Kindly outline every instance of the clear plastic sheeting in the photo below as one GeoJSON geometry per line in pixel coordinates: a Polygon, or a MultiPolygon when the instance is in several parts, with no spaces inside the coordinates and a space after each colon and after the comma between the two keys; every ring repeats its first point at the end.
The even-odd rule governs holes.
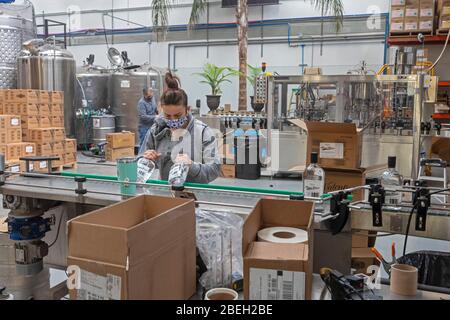
{"type": "Polygon", "coordinates": [[[197,225],[197,245],[200,255],[206,266],[207,270],[199,279],[201,285],[207,290],[219,287],[231,287],[234,274],[237,277],[242,277],[243,270],[242,247],[241,241],[242,237],[243,218],[236,214],[230,211],[211,210],[197,209],[196,213],[197,225]]]}
{"type": "Polygon", "coordinates": [[[429,251],[420,251],[418,252],[411,253],[398,259],[398,263],[410,265],[415,267],[418,269],[419,283],[425,285],[446,288],[450,288],[450,253],[429,251]]]}

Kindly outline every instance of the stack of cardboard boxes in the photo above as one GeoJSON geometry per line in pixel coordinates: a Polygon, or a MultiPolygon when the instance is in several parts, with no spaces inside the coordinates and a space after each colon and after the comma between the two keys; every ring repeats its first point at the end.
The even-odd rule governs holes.
{"type": "MultiPolygon", "coordinates": [[[[5,149],[6,159],[10,163],[18,163],[20,157],[27,156],[57,156],[61,159],[52,163],[54,167],[76,163],[76,141],[72,139],[66,139],[64,124],[64,97],[62,92],[53,92],[34,90],[23,90],[0,90],[1,131],[0,140],[1,148],[5,149]]],[[[47,162],[40,162],[31,165],[33,171],[47,171],[47,162]]],[[[25,164],[21,162],[21,170],[25,170],[25,164]]]]}
{"type": "Polygon", "coordinates": [[[106,156],[105,157],[107,161],[115,161],[120,158],[129,157],[134,157],[135,153],[135,134],[130,132],[123,132],[117,133],[107,134],[106,156]]]}
{"type": "Polygon", "coordinates": [[[435,22],[435,0],[391,0],[390,29],[391,35],[400,34],[413,34],[418,33],[433,34],[435,22]]]}
{"type": "Polygon", "coordinates": [[[438,33],[443,34],[447,34],[450,28],[450,0],[439,0],[438,4],[439,22],[439,29],[438,33]]]}
{"type": "MultiPolygon", "coordinates": [[[[361,136],[357,130],[356,125],[352,124],[312,122],[305,122],[301,120],[291,120],[292,123],[308,132],[307,152],[308,156],[311,152],[317,152],[319,156],[319,164],[325,171],[325,193],[365,185],[367,175],[379,176],[386,167],[384,164],[370,168],[361,168],[361,136]]],[[[359,250],[353,250],[352,255],[352,264],[357,262],[361,259],[374,256],[370,251],[369,246],[374,245],[369,240],[368,234],[352,237],[352,245],[359,250]]],[[[353,193],[353,197],[354,201],[363,200],[363,191],[358,191],[353,193]]],[[[311,164],[309,156],[307,158],[307,165],[311,164]]],[[[363,267],[356,268],[361,271],[363,267]]]]}

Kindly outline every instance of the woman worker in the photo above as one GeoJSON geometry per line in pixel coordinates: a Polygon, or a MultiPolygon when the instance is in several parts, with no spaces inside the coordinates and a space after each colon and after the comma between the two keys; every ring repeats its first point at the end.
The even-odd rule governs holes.
{"type": "Polygon", "coordinates": [[[187,93],[180,88],[179,79],[168,72],[165,77],[166,89],[160,99],[160,109],[159,116],[155,119],[155,123],[148,132],[144,141],[141,147],[140,154],[146,158],[155,162],[156,166],[160,172],[161,180],[168,180],[169,173],[174,163],[184,162],[189,168],[189,170],[186,182],[199,183],[207,184],[218,178],[221,168],[221,162],[219,153],[217,140],[212,131],[207,125],[200,121],[195,119],[189,111],[187,93]]]}

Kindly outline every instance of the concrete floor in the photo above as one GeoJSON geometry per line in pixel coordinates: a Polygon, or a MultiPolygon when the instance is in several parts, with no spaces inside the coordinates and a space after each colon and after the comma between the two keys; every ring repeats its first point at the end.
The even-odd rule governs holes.
{"type": "MultiPolygon", "coordinates": [[[[298,192],[302,190],[302,182],[298,179],[286,180],[265,178],[255,181],[219,178],[213,184],[220,185],[246,187],[255,188],[281,190],[292,191],[298,192]]],[[[88,174],[92,174],[116,176],[116,168],[114,163],[97,163],[98,159],[89,158],[79,154],[78,161],[84,164],[79,164],[78,168],[70,171],[78,172],[88,174]]],[[[448,252],[450,248],[450,242],[412,237],[408,239],[408,248],[407,252],[413,252],[423,250],[443,251],[448,252]]],[[[376,246],[381,253],[386,257],[390,257],[390,249],[393,241],[396,243],[398,255],[402,253],[403,248],[404,236],[400,235],[384,237],[378,238],[376,246]]],[[[60,281],[64,280],[65,276],[64,272],[56,270],[52,270],[51,275],[51,282],[53,286],[60,281]]],[[[7,215],[7,211],[0,208],[0,217],[7,215]]],[[[383,274],[384,278],[387,275],[383,274]]]]}

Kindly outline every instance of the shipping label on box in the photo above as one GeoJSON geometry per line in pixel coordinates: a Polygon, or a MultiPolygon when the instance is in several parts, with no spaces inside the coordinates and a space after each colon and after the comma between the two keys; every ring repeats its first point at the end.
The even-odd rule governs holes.
{"type": "Polygon", "coordinates": [[[342,143],[320,143],[320,150],[319,157],[323,159],[344,159],[344,144],[342,143]]]}
{"type": "Polygon", "coordinates": [[[255,268],[250,268],[250,277],[249,300],[287,300],[292,301],[305,300],[305,272],[296,272],[280,270],[261,269],[255,268]]]}
{"type": "Polygon", "coordinates": [[[21,120],[20,116],[6,115],[0,115],[0,130],[9,129],[16,129],[16,128],[20,129],[21,127],[21,120]]]}
{"type": "Polygon", "coordinates": [[[434,12],[433,8],[423,7],[420,10],[420,17],[432,17],[434,16],[434,12]]]}
{"type": "Polygon", "coordinates": [[[405,8],[401,7],[403,8],[398,7],[400,8],[392,8],[391,14],[391,18],[395,19],[396,18],[404,18],[405,14],[405,8]]]}
{"type": "Polygon", "coordinates": [[[109,274],[105,277],[80,269],[80,289],[77,290],[77,300],[121,300],[121,278],[115,275],[109,274]]]}
{"type": "Polygon", "coordinates": [[[405,17],[418,17],[419,15],[419,8],[417,7],[407,7],[405,11],[405,17]]]}
{"type": "Polygon", "coordinates": [[[34,143],[30,143],[26,142],[24,143],[22,143],[21,146],[22,150],[21,151],[21,156],[35,156],[36,154],[36,146],[34,143]]]}

